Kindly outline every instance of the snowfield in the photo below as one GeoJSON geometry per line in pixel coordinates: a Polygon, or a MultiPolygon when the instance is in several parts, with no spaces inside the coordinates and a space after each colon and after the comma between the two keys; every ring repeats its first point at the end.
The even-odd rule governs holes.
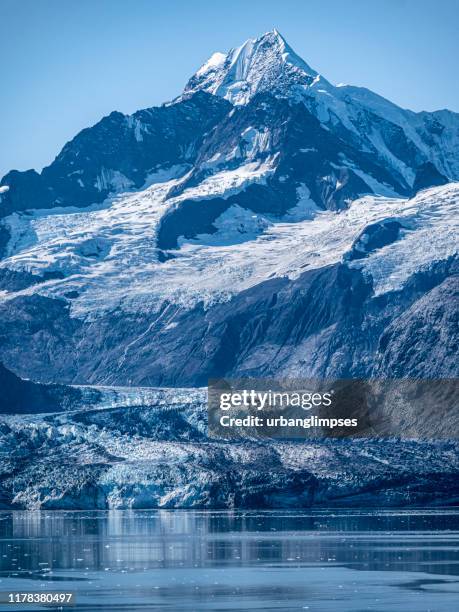
{"type": "MultiPolygon", "coordinates": [[[[38,293],[47,296],[65,298],[70,291],[79,295],[71,300],[73,316],[86,316],[120,307],[126,311],[148,309],[165,299],[190,308],[201,300],[208,306],[270,278],[286,276],[294,278],[306,270],[317,269],[340,261],[367,226],[385,220],[397,220],[403,227],[398,240],[371,253],[366,258],[350,264],[361,268],[373,278],[375,294],[399,289],[410,275],[433,262],[448,258],[459,251],[459,182],[428,189],[409,199],[366,196],[351,203],[348,209],[340,212],[320,211],[305,195],[300,186],[298,203],[290,214],[304,220],[289,222],[258,214],[233,206],[216,220],[216,233],[180,241],[181,249],[171,251],[173,258],[160,262],[155,240],[163,215],[181,200],[192,197],[199,199],[233,194],[254,180],[263,180],[271,165],[268,161],[263,167],[244,166],[237,171],[220,172],[176,197],[167,196],[183,179],[176,179],[154,184],[143,191],[121,194],[90,210],[74,209],[70,212],[59,209],[12,214],[6,221],[11,233],[7,257],[0,263],[0,267],[36,273],[59,272],[64,276],[22,290],[20,294],[38,293]]],[[[0,299],[7,300],[17,296],[18,292],[4,293],[0,299]]]]}

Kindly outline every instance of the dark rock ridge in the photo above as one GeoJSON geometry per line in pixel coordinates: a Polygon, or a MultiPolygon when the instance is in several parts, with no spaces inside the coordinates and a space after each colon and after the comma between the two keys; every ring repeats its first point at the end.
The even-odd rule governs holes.
{"type": "Polygon", "coordinates": [[[426,162],[418,167],[413,185],[413,192],[415,193],[422,189],[429,188],[427,187],[442,185],[448,183],[448,179],[442,174],[438,170],[432,162],[426,162]]]}
{"type": "Polygon", "coordinates": [[[230,103],[205,93],[200,93],[191,98],[173,105],[149,108],[127,116],[119,112],[113,112],[92,127],[83,130],[72,140],[66,144],[54,161],[39,174],[33,170],[22,172],[14,170],[4,176],[0,184],[9,186],[9,190],[2,195],[1,217],[7,216],[11,212],[60,206],[86,206],[104,201],[109,194],[120,189],[138,189],[143,185],[149,174],[160,168],[165,168],[180,164],[192,164],[196,158],[205,133],[214,127],[226,114],[231,107],[230,103]]]}
{"type": "Polygon", "coordinates": [[[390,322],[380,339],[380,347],[381,359],[376,371],[396,377],[403,376],[405,372],[410,372],[410,376],[423,378],[428,372],[433,378],[446,371],[452,376],[458,376],[459,326],[459,276],[455,275],[444,280],[417,300],[408,308],[390,322]]]}
{"type": "MultiPolygon", "coordinates": [[[[43,384],[21,379],[7,369],[0,362],[0,387],[1,391],[0,400],[0,414],[32,414],[53,412],[71,409],[81,405],[84,395],[82,391],[77,388],[58,384],[43,384]]],[[[85,395],[85,401],[96,401],[99,395],[96,391],[92,389],[91,393],[85,395]]]]}
{"type": "MultiPolygon", "coordinates": [[[[251,161],[265,162],[276,155],[275,172],[262,184],[249,185],[243,192],[224,198],[195,199],[182,201],[163,218],[158,235],[158,247],[165,249],[176,248],[179,235],[191,238],[200,233],[214,233],[213,221],[235,203],[256,213],[268,213],[281,216],[297,203],[296,188],[302,184],[307,186],[312,200],[322,209],[339,210],[347,207],[348,203],[360,195],[373,191],[352,168],[357,168],[371,176],[376,176],[396,193],[408,195],[411,189],[402,177],[388,170],[378,159],[373,152],[361,152],[362,143],[354,143],[349,134],[330,131],[327,126],[323,125],[305,105],[264,93],[256,96],[246,105],[234,108],[208,136],[204,143],[190,176],[170,195],[178,195],[187,188],[198,184],[209,174],[208,161],[218,155],[229,158],[233,150],[240,148],[243,160],[249,145],[240,136],[250,130],[269,134],[263,150],[250,156],[251,161]]],[[[241,162],[241,158],[223,164],[220,169],[237,167],[241,162]]]]}
{"type": "Polygon", "coordinates": [[[370,253],[394,242],[399,238],[400,230],[403,226],[397,221],[386,220],[378,223],[368,225],[354,243],[350,251],[344,256],[345,261],[350,261],[367,257],[370,253]]]}

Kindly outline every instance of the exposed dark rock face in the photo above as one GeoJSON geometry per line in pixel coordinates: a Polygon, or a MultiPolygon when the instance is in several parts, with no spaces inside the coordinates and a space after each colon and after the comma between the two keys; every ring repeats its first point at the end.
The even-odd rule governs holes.
{"type": "Polygon", "coordinates": [[[31,286],[42,283],[53,278],[63,278],[62,274],[56,271],[51,272],[51,271],[44,272],[42,275],[30,273],[25,271],[12,270],[8,268],[0,268],[0,290],[16,292],[31,286]]]}
{"type": "Polygon", "coordinates": [[[12,212],[61,206],[85,206],[102,201],[120,186],[126,189],[142,187],[149,173],[158,168],[165,168],[180,164],[193,164],[204,136],[229,111],[230,102],[199,92],[196,96],[173,105],[143,110],[128,117],[118,112],[113,112],[95,125],[82,131],[71,141],[67,143],[51,165],[47,167],[39,174],[32,170],[21,172],[14,170],[4,176],[0,184],[8,186],[8,191],[2,195],[1,217],[6,216],[12,212]]]}
{"type": "Polygon", "coordinates": [[[68,304],[61,300],[55,300],[39,296],[25,296],[1,305],[2,314],[0,318],[0,341],[2,349],[2,358],[5,366],[24,377],[45,382],[64,382],[69,379],[65,376],[61,379],[53,373],[56,366],[59,371],[58,363],[61,362],[63,368],[71,370],[75,377],[77,368],[74,337],[81,325],[80,320],[70,318],[68,304]]]}
{"type": "MultiPolygon", "coordinates": [[[[190,176],[172,195],[176,195],[197,184],[206,177],[210,160],[217,155],[231,159],[231,152],[239,148],[241,157],[246,155],[251,143],[240,139],[241,135],[256,131],[268,134],[268,141],[264,149],[256,155],[255,159],[264,162],[274,155],[278,156],[275,165],[275,171],[265,184],[252,185],[242,192],[224,199],[219,198],[184,200],[163,218],[158,235],[158,246],[163,249],[176,248],[179,235],[190,239],[201,233],[212,233],[216,230],[212,224],[224,211],[234,204],[258,213],[267,213],[281,216],[297,203],[296,187],[301,184],[307,187],[314,202],[322,209],[337,210],[345,208],[350,201],[365,193],[372,193],[372,189],[351,167],[358,168],[391,187],[395,193],[408,194],[410,189],[403,178],[394,176],[372,152],[362,153],[360,142],[355,143],[344,134],[331,131],[325,126],[301,103],[294,104],[284,99],[278,99],[269,94],[260,94],[244,107],[237,107],[220,122],[205,140],[190,176]]],[[[235,159],[221,167],[237,167],[241,160],[235,159]]]]}
{"type": "Polygon", "coordinates": [[[397,221],[384,221],[379,223],[368,225],[352,246],[351,250],[345,257],[345,261],[350,261],[363,258],[373,251],[381,248],[392,243],[398,239],[402,225],[397,221]]]}
{"type": "Polygon", "coordinates": [[[413,185],[413,193],[416,193],[420,190],[433,186],[442,185],[448,183],[448,179],[442,174],[438,170],[432,162],[426,162],[417,169],[415,179],[413,185]]]}
{"type": "Polygon", "coordinates": [[[423,377],[440,378],[446,376],[458,376],[457,358],[459,347],[459,276],[455,275],[446,279],[417,300],[412,305],[389,324],[380,340],[380,349],[383,357],[377,371],[384,375],[389,374],[394,377],[405,376],[407,371],[412,377],[423,377]]]}
{"type": "Polygon", "coordinates": [[[1,259],[5,256],[7,248],[8,243],[10,239],[10,234],[7,228],[1,221],[0,223],[0,259],[1,259]]]}
{"type": "MultiPolygon", "coordinates": [[[[24,413],[31,414],[54,412],[70,409],[80,405],[83,397],[82,392],[77,388],[54,384],[43,384],[21,379],[7,369],[0,363],[0,389],[2,390],[0,398],[0,414],[20,414],[24,413]]],[[[95,390],[88,397],[97,400],[98,394],[95,390]]]]}

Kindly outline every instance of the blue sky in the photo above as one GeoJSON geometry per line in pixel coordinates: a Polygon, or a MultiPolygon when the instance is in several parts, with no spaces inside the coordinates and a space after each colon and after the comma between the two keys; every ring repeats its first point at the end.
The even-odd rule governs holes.
{"type": "Polygon", "coordinates": [[[233,0],[226,2],[199,0],[180,1],[132,0],[0,0],[0,66],[1,72],[0,109],[0,177],[10,169],[40,168],[50,163],[65,143],[81,129],[90,125],[113,110],[129,113],[142,108],[159,104],[178,95],[189,77],[212,52],[226,50],[275,27],[281,32],[293,48],[313,67],[332,81],[366,86],[403,106],[415,110],[447,108],[459,111],[459,81],[457,77],[459,0],[233,0]]]}

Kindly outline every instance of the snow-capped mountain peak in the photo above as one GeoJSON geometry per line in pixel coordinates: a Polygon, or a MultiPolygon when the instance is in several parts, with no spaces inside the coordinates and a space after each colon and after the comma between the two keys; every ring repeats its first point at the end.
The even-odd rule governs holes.
{"type": "Polygon", "coordinates": [[[226,55],[222,53],[215,53],[195,74],[186,85],[183,95],[188,95],[197,91],[205,91],[225,98],[236,104],[245,104],[257,93],[261,91],[283,91],[296,84],[306,86],[310,85],[318,76],[317,72],[299,57],[277,30],[274,29],[255,39],[249,39],[239,47],[230,50],[226,55]]]}
{"type": "Polygon", "coordinates": [[[361,87],[334,87],[302,61],[275,30],[225,54],[217,53],[193,76],[182,99],[128,116],[115,112],[76,136],[44,171],[9,172],[0,182],[0,344],[4,366],[25,377],[45,381],[133,385],[203,385],[213,376],[360,378],[373,377],[452,377],[457,375],[457,308],[459,169],[459,114],[450,113],[412,113],[361,87]]]}

